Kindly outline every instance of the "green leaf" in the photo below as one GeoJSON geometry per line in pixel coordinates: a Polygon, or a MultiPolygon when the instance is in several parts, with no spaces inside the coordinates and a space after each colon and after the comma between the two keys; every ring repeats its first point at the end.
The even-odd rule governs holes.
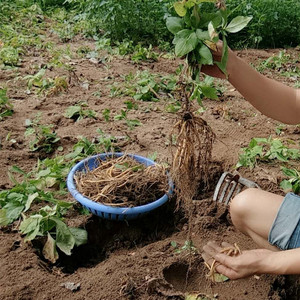
{"type": "Polygon", "coordinates": [[[30,127],[26,129],[24,135],[26,137],[27,137],[35,133],[35,129],[32,127],[30,127]]]}
{"type": "Polygon", "coordinates": [[[69,229],[71,233],[75,239],[75,245],[78,246],[82,245],[87,243],[88,239],[88,234],[86,230],[79,228],[69,227],[69,229]]]}
{"type": "Polygon", "coordinates": [[[25,212],[30,208],[31,204],[39,195],[37,192],[36,193],[29,195],[25,205],[24,213],[25,212]]]}
{"type": "Polygon", "coordinates": [[[24,209],[25,206],[21,203],[18,201],[12,201],[10,202],[9,202],[3,207],[6,211],[6,217],[8,218],[9,222],[10,223],[11,223],[20,217],[21,214],[24,209]]]}
{"type": "Polygon", "coordinates": [[[44,246],[42,251],[45,258],[51,262],[51,263],[55,263],[59,257],[56,248],[56,242],[51,236],[48,231],[48,238],[44,246]]]}
{"type": "Polygon", "coordinates": [[[215,62],[216,64],[225,75],[227,76],[227,71],[226,69],[228,57],[228,48],[227,41],[225,35],[223,37],[223,46],[221,62],[215,62]]]}
{"type": "Polygon", "coordinates": [[[72,234],[67,225],[62,221],[58,218],[54,216],[51,216],[50,219],[56,223],[56,241],[57,247],[67,255],[71,255],[71,251],[73,248],[75,244],[75,239],[72,234]]]}
{"type": "Polygon", "coordinates": [[[247,26],[247,24],[251,21],[252,17],[237,16],[229,23],[225,29],[226,31],[231,33],[235,33],[240,31],[247,26]]]}
{"type": "Polygon", "coordinates": [[[286,176],[291,177],[297,177],[297,171],[294,169],[289,169],[284,167],[283,166],[282,171],[286,176]]]}
{"type": "Polygon", "coordinates": [[[126,120],[126,123],[129,128],[132,128],[137,126],[141,126],[142,124],[139,120],[133,119],[131,120],[126,120]]]}
{"type": "Polygon", "coordinates": [[[0,226],[5,226],[9,224],[10,222],[8,218],[7,219],[6,210],[4,209],[0,209],[0,226]]]}
{"type": "Polygon", "coordinates": [[[177,242],[175,241],[171,241],[171,246],[175,248],[177,247],[177,242]]]}
{"type": "Polygon", "coordinates": [[[218,100],[217,91],[215,88],[207,86],[202,86],[201,89],[205,97],[210,98],[208,99],[218,100]]]}
{"type": "Polygon", "coordinates": [[[22,234],[26,234],[26,236],[24,240],[26,242],[34,239],[39,232],[40,230],[40,223],[42,219],[42,216],[40,215],[34,215],[29,218],[25,219],[24,219],[20,225],[20,231],[22,234]]]}
{"type": "Polygon", "coordinates": [[[291,191],[293,190],[293,186],[291,182],[288,180],[283,180],[280,184],[280,186],[286,193],[291,191]]]}
{"type": "Polygon", "coordinates": [[[185,3],[185,7],[187,8],[191,8],[195,6],[195,2],[197,1],[194,0],[189,0],[185,3]]]}
{"type": "Polygon", "coordinates": [[[183,2],[178,2],[174,3],[174,8],[176,12],[180,17],[184,17],[186,15],[187,11],[186,6],[185,8],[185,3],[183,2]]]}
{"type": "Polygon", "coordinates": [[[10,169],[11,171],[21,174],[25,176],[27,175],[27,173],[18,167],[16,166],[12,166],[10,169]]]}
{"type": "Polygon", "coordinates": [[[183,29],[183,23],[181,18],[175,17],[168,17],[166,21],[166,25],[168,29],[171,33],[175,34],[181,30],[183,29]]]}
{"type": "Polygon", "coordinates": [[[203,44],[200,48],[199,50],[199,54],[201,58],[199,63],[209,65],[213,65],[213,58],[212,54],[210,50],[207,46],[203,44]]]}
{"type": "Polygon", "coordinates": [[[201,41],[208,40],[210,39],[210,35],[209,35],[208,31],[204,31],[200,29],[197,29],[196,32],[197,38],[201,40],[201,41]]]}
{"type": "Polygon", "coordinates": [[[185,300],[213,300],[217,298],[214,297],[212,298],[204,294],[200,293],[201,294],[197,293],[199,294],[185,294],[185,300]]]}
{"type": "Polygon", "coordinates": [[[154,161],[156,161],[158,153],[157,152],[156,150],[155,152],[149,155],[148,154],[148,158],[154,161]]]}
{"type": "Polygon", "coordinates": [[[229,278],[224,275],[217,273],[215,273],[213,277],[214,277],[214,282],[224,282],[229,280],[229,278]]]}
{"type": "Polygon", "coordinates": [[[81,110],[82,109],[81,106],[70,106],[70,108],[69,106],[65,112],[65,117],[70,118],[72,118],[74,115],[79,114],[79,113],[81,110]]]}
{"type": "Polygon", "coordinates": [[[295,194],[299,194],[300,190],[300,182],[299,182],[293,185],[293,191],[295,194]]]}
{"type": "Polygon", "coordinates": [[[179,37],[175,46],[175,52],[176,56],[181,57],[187,54],[195,49],[197,45],[198,41],[197,37],[195,32],[190,30],[185,29],[183,30],[182,30],[177,34],[179,37]]]}
{"type": "Polygon", "coordinates": [[[208,30],[209,36],[211,41],[212,40],[219,35],[217,33],[215,30],[214,26],[212,22],[209,22],[208,26],[208,30]]]}

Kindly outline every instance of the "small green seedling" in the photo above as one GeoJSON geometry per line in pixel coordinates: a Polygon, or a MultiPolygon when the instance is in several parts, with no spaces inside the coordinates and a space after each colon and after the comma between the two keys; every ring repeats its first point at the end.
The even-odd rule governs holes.
{"type": "Polygon", "coordinates": [[[64,116],[67,118],[77,121],[81,120],[85,118],[92,118],[96,119],[97,117],[97,113],[93,110],[87,109],[88,105],[86,102],[79,102],[78,104],[73,106],[69,106],[65,112],[64,116]]]}
{"type": "Polygon", "coordinates": [[[152,45],[151,45],[147,48],[146,48],[139,44],[138,44],[134,47],[134,51],[132,55],[131,56],[131,60],[135,62],[146,61],[157,61],[159,56],[159,54],[152,49],[152,45]]]}
{"type": "Polygon", "coordinates": [[[142,124],[139,120],[135,119],[129,119],[127,115],[128,110],[124,110],[122,108],[120,114],[114,116],[114,119],[117,120],[124,120],[131,131],[134,127],[136,127],[142,125],[142,124]]]}
{"type": "Polygon", "coordinates": [[[26,119],[25,123],[26,129],[25,133],[25,137],[28,137],[33,136],[33,139],[30,141],[29,146],[30,150],[34,152],[37,151],[44,152],[48,154],[54,152],[57,147],[58,147],[58,142],[61,140],[53,130],[53,125],[44,125],[40,124],[40,120],[41,116],[39,114],[34,120],[26,119]]]}
{"type": "Polygon", "coordinates": [[[40,69],[36,74],[32,75],[28,75],[23,78],[23,79],[27,81],[27,90],[29,94],[33,89],[37,90],[37,95],[44,94],[47,96],[54,96],[60,93],[68,90],[68,85],[66,77],[62,77],[58,76],[53,79],[54,78],[45,78],[45,74],[46,70],[44,69],[40,69]]]}
{"type": "Polygon", "coordinates": [[[105,121],[108,122],[110,121],[110,115],[111,111],[109,109],[105,109],[103,110],[102,111],[102,115],[105,121]]]}
{"type": "Polygon", "coordinates": [[[183,252],[185,253],[185,251],[187,255],[192,254],[194,255],[198,253],[198,250],[194,245],[192,240],[186,240],[183,246],[181,247],[179,247],[176,241],[172,241],[171,244],[171,245],[174,249],[174,252],[179,254],[183,252]]]}
{"type": "Polygon", "coordinates": [[[7,96],[7,90],[2,88],[0,88],[0,121],[1,121],[5,118],[12,115],[13,113],[13,104],[12,104],[7,96]]]}

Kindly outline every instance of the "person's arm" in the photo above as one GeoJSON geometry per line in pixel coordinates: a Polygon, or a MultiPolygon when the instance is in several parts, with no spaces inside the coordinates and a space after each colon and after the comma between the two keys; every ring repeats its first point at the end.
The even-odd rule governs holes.
{"type": "MultiPolygon", "coordinates": [[[[288,124],[300,124],[300,89],[294,89],[274,80],[268,78],[259,73],[239,57],[231,50],[229,50],[229,54],[227,66],[228,78],[229,82],[258,110],[265,115],[281,122],[288,124]]],[[[203,66],[202,71],[207,74],[212,76],[224,78],[216,66],[203,66]]],[[[220,58],[220,51],[214,53],[214,55],[217,59],[220,58]]]]}
{"type": "MultiPolygon", "coordinates": [[[[300,274],[300,248],[282,251],[273,251],[265,249],[259,249],[243,251],[240,255],[232,257],[219,252],[223,249],[214,242],[210,242],[202,248],[204,249],[203,257],[207,263],[211,264],[213,259],[217,260],[216,268],[217,272],[221,273],[231,279],[237,279],[251,276],[257,274],[275,274],[279,275],[290,274],[300,274]]],[[[227,246],[230,244],[224,243],[223,246],[227,246]]]]}

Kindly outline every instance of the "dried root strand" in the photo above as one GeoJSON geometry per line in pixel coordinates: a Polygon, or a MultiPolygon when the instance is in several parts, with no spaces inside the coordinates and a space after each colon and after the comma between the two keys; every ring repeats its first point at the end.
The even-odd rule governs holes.
{"type": "Polygon", "coordinates": [[[123,207],[131,207],[145,204],[154,201],[162,196],[168,191],[168,182],[165,168],[158,165],[146,167],[146,166],[125,155],[118,158],[111,158],[104,161],[99,161],[99,166],[94,169],[87,172],[77,172],[74,177],[78,191],[91,200],[107,205],[123,207]]]}
{"type": "MultiPolygon", "coordinates": [[[[216,269],[219,264],[215,259],[214,259],[211,265],[210,265],[206,262],[204,262],[206,267],[210,270],[209,271],[207,275],[205,276],[209,279],[214,282],[215,280],[215,275],[219,273],[216,270],[216,269]]],[[[225,255],[232,256],[237,256],[241,254],[242,254],[242,252],[236,242],[234,245],[229,247],[224,247],[226,248],[221,249],[220,253],[227,254],[225,255]]]]}

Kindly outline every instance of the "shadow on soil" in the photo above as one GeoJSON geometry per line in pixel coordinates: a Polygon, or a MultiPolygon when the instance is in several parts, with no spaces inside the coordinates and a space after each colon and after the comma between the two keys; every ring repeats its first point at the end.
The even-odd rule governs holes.
{"type": "Polygon", "coordinates": [[[166,238],[175,232],[180,231],[185,222],[184,214],[179,211],[174,213],[175,209],[174,200],[155,210],[155,211],[140,219],[128,221],[114,221],[102,219],[95,216],[90,217],[84,226],[88,233],[88,243],[75,249],[71,256],[67,256],[62,253],[59,254],[60,258],[58,266],[62,268],[63,272],[72,273],[79,267],[90,267],[104,260],[113,252],[118,249],[129,249],[133,247],[146,245],[166,238]]]}

